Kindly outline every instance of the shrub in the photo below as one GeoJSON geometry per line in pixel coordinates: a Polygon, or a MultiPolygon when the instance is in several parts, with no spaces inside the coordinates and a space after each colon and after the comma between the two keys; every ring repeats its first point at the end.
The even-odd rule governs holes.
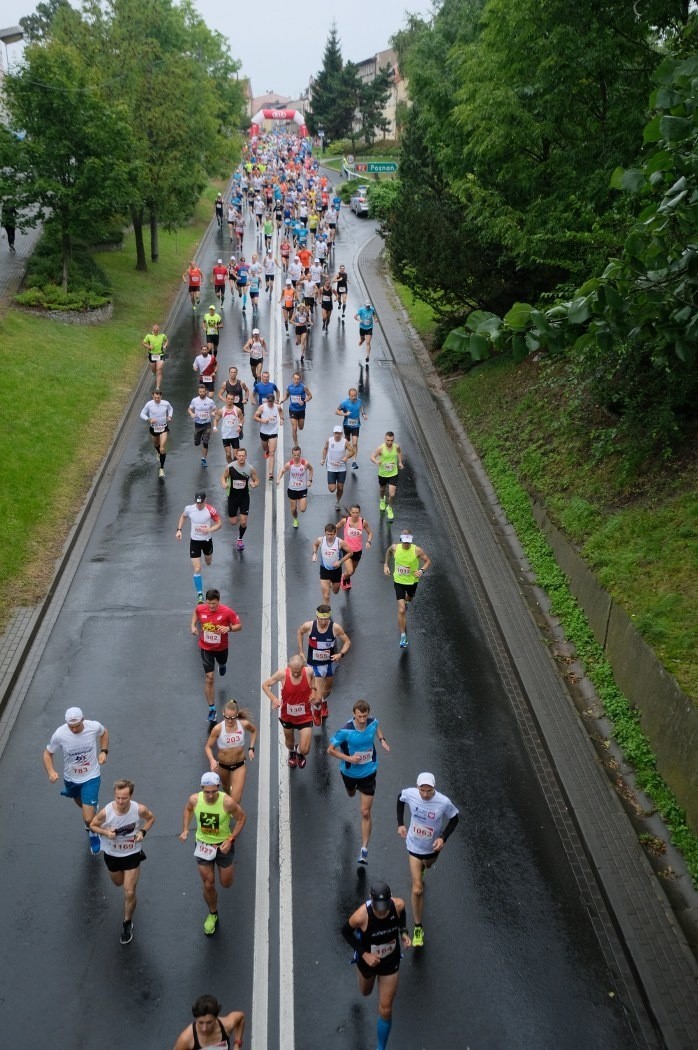
{"type": "Polygon", "coordinates": [[[83,289],[74,291],[63,292],[62,288],[54,284],[49,283],[41,287],[33,287],[15,296],[15,302],[22,306],[27,307],[46,310],[81,311],[96,309],[110,302],[110,296],[83,289]]]}

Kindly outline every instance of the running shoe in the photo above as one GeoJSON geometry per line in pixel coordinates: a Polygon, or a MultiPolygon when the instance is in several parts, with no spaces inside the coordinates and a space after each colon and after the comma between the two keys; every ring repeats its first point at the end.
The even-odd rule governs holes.
{"type": "Polygon", "coordinates": [[[215,707],[209,707],[208,712],[207,721],[211,724],[216,724],[217,720],[217,716],[215,707]]]}
{"type": "Polygon", "coordinates": [[[400,639],[400,647],[403,648],[407,648],[409,643],[408,644],[408,639],[406,633],[402,633],[400,639]]]}
{"type": "Polygon", "coordinates": [[[352,588],[352,584],[350,578],[344,576],[341,581],[341,589],[347,591],[352,588]]]}
{"type": "Polygon", "coordinates": [[[163,478],[165,478],[165,472],[162,466],[159,470],[158,477],[162,479],[163,478]]]}
{"type": "Polygon", "coordinates": [[[387,508],[387,518],[390,522],[394,520],[394,512],[392,506],[388,505],[387,508]]]}
{"type": "Polygon", "coordinates": [[[124,920],[122,926],[122,931],[120,937],[120,943],[123,945],[129,944],[133,938],[133,922],[130,920],[124,920]]]}
{"type": "Polygon", "coordinates": [[[314,702],[311,706],[311,713],[312,717],[313,725],[317,727],[321,726],[322,722],[321,705],[314,702]]]}
{"type": "Polygon", "coordinates": [[[353,461],[352,465],[352,469],[357,470],[359,469],[356,461],[353,461]]]}
{"type": "Polygon", "coordinates": [[[295,751],[289,751],[288,760],[288,766],[291,768],[296,768],[298,761],[298,757],[295,751]]]}
{"type": "Polygon", "coordinates": [[[361,865],[367,865],[368,859],[368,849],[365,847],[361,847],[359,856],[357,859],[357,863],[361,865]]]}
{"type": "Polygon", "coordinates": [[[236,541],[236,550],[240,552],[244,550],[245,549],[245,545],[241,538],[236,541]]]}
{"type": "Polygon", "coordinates": [[[273,476],[274,478],[273,472],[271,473],[269,473],[268,478],[269,481],[273,481],[273,476]]]}
{"type": "Polygon", "coordinates": [[[296,751],[296,756],[297,764],[298,768],[302,769],[306,767],[307,763],[306,757],[302,754],[296,751]]]}
{"type": "Polygon", "coordinates": [[[413,934],[412,939],[412,947],[422,947],[424,944],[424,934],[423,929],[421,925],[415,925],[413,934]]]}
{"type": "Polygon", "coordinates": [[[338,502],[335,506],[335,512],[339,512],[341,510],[341,506],[338,502]]]}
{"type": "Polygon", "coordinates": [[[227,664],[219,664],[219,674],[221,677],[225,676],[227,669],[227,664]]]}
{"type": "Polygon", "coordinates": [[[101,840],[99,835],[94,833],[90,831],[88,832],[89,842],[89,846],[90,850],[93,855],[98,855],[101,851],[101,840]]]}
{"type": "Polygon", "coordinates": [[[304,356],[302,353],[300,356],[300,363],[303,364],[304,364],[304,356]]]}
{"type": "Polygon", "coordinates": [[[292,524],[293,528],[298,528],[299,526],[299,522],[298,518],[293,517],[292,524]]]}
{"type": "Polygon", "coordinates": [[[369,366],[369,362],[370,360],[368,356],[367,356],[365,360],[366,367],[368,368],[369,366]]]}
{"type": "Polygon", "coordinates": [[[381,498],[379,502],[379,510],[381,511],[385,511],[386,507],[386,502],[384,498],[381,498]]]}
{"type": "Polygon", "coordinates": [[[208,465],[207,460],[204,456],[203,458],[202,456],[201,463],[202,468],[206,469],[208,465]]]}
{"type": "Polygon", "coordinates": [[[204,597],[202,592],[198,592],[197,597],[198,604],[203,604],[204,600],[204,597]]]}
{"type": "Polygon", "coordinates": [[[214,934],[216,930],[218,921],[218,913],[209,913],[204,923],[204,931],[207,936],[210,936],[214,934]]]}

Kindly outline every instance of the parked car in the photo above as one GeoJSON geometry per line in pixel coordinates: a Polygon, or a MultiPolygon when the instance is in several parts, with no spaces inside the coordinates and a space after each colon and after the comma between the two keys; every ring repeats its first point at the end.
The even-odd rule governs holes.
{"type": "Polygon", "coordinates": [[[355,193],[351,198],[350,203],[351,210],[358,216],[368,216],[369,212],[368,190],[368,186],[363,185],[358,187],[355,193]]]}

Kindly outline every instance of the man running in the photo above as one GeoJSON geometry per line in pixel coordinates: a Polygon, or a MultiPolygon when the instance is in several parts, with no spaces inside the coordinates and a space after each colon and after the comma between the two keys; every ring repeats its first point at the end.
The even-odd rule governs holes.
{"type": "Polygon", "coordinates": [[[386,552],[384,563],[384,575],[390,576],[389,560],[392,555],[394,559],[393,581],[397,602],[397,616],[400,633],[400,648],[407,648],[406,619],[407,606],[414,598],[418,583],[431,564],[431,559],[422,549],[413,543],[413,536],[409,529],[404,529],[400,536],[400,543],[391,545],[386,552]]]}
{"type": "Polygon", "coordinates": [[[351,578],[356,571],[363,552],[363,538],[366,534],[366,549],[372,546],[373,533],[368,523],[361,515],[360,504],[351,504],[349,515],[341,519],[337,524],[338,533],[344,527],[344,540],[351,551],[351,558],[345,562],[341,583],[341,588],[346,591],[352,588],[351,578]]]}
{"type": "Polygon", "coordinates": [[[298,430],[304,430],[307,403],[311,400],[313,396],[308,387],[302,382],[301,373],[293,372],[293,382],[287,386],[286,393],[279,403],[282,404],[289,399],[289,417],[292,429],[292,439],[295,445],[298,441],[298,430]]]}
{"type": "Polygon", "coordinates": [[[142,345],[148,350],[148,358],[151,370],[155,378],[155,385],[159,388],[162,384],[164,362],[167,356],[166,352],[168,345],[168,338],[166,334],[160,332],[159,326],[156,322],[152,327],[152,331],[143,338],[142,345]]]}
{"type": "Polygon", "coordinates": [[[313,722],[317,727],[328,714],[327,700],[332,690],[336,665],[348,651],[351,645],[351,641],[342,626],[332,620],[330,605],[321,603],[316,609],[316,619],[304,622],[298,629],[297,636],[299,652],[303,655],[303,636],[308,635],[307,661],[314,674],[316,695],[312,710],[313,722]],[[337,651],[338,640],[342,646],[341,650],[337,651]]]}
{"type": "Polygon", "coordinates": [[[412,886],[411,899],[414,921],[414,930],[412,940],[414,947],[422,947],[424,943],[424,933],[422,924],[423,910],[424,875],[436,862],[448,838],[458,824],[459,812],[448,797],[435,791],[435,777],[430,772],[422,772],[417,778],[417,786],[403,789],[397,800],[397,833],[405,840],[408,853],[412,886]],[[405,804],[409,806],[411,814],[409,829],[405,825],[404,814],[405,804]]]}
{"type": "Polygon", "coordinates": [[[54,732],[43,754],[43,763],[51,785],[60,779],[53,763],[53,755],[60,747],[63,753],[64,765],[64,787],[60,794],[72,799],[81,810],[91,852],[96,855],[101,847],[99,836],[90,830],[90,825],[96,813],[101,776],[101,768],[109,753],[109,732],[99,721],[85,720],[81,708],[71,707],[65,711],[65,723],[54,732]]]}
{"type": "Polygon", "coordinates": [[[334,427],[332,437],[327,439],[323,448],[321,466],[327,465],[327,480],[328,490],[335,495],[336,502],[335,511],[341,510],[341,501],[346,479],[347,461],[352,458],[353,446],[343,435],[343,428],[339,424],[334,427]]]}
{"type": "Polygon", "coordinates": [[[224,470],[221,476],[221,484],[228,494],[227,509],[230,523],[233,527],[237,526],[239,520],[239,534],[236,544],[236,550],[240,552],[244,551],[245,545],[243,540],[247,527],[250,502],[249,487],[256,488],[261,482],[254,467],[247,463],[247,452],[245,448],[236,448],[234,452],[233,460],[224,470]]]}
{"type": "Polygon", "coordinates": [[[234,404],[239,407],[244,416],[245,411],[244,406],[249,401],[250,393],[248,386],[238,378],[238,369],[234,366],[230,366],[228,377],[218,392],[218,399],[225,403],[227,398],[228,393],[233,394],[234,404]]]}
{"type": "Polygon", "coordinates": [[[228,275],[228,270],[222,259],[218,259],[212,270],[215,297],[219,300],[221,307],[224,305],[226,282],[228,275]]]}
{"type": "Polygon", "coordinates": [[[157,388],[153,392],[152,399],[147,402],[140,414],[140,418],[149,424],[149,429],[159,462],[159,478],[165,478],[166,449],[169,427],[173,414],[173,407],[167,400],[163,401],[161,389],[157,388]]]}
{"type": "Polygon", "coordinates": [[[224,209],[224,201],[221,193],[218,193],[214,206],[214,212],[218,227],[222,228],[224,209]]]}
{"type": "Polygon", "coordinates": [[[384,441],[371,455],[371,461],[378,467],[379,501],[379,508],[381,512],[386,510],[388,520],[392,522],[394,518],[393,506],[398,480],[398,472],[404,468],[402,451],[399,445],[395,443],[394,431],[387,431],[384,441]]]}
{"type": "Polygon", "coordinates": [[[315,680],[312,668],[306,664],[302,655],[294,655],[290,659],[287,667],[278,670],[262,684],[262,690],[269,699],[275,709],[279,710],[279,720],[284,732],[285,745],[288,751],[288,764],[290,768],[305,768],[312,738],[313,714],[312,704],[315,694],[315,680]],[[272,689],[282,682],[281,699],[277,698],[272,689]],[[296,744],[296,733],[300,734],[296,744]]]}
{"type": "Polygon", "coordinates": [[[318,550],[320,554],[320,582],[322,597],[326,604],[330,599],[330,589],[335,594],[339,593],[342,577],[342,565],[352,558],[352,552],[347,543],[339,538],[336,525],[330,522],[326,524],[323,536],[317,538],[313,544],[312,561],[317,562],[318,550]]]}
{"type": "Polygon", "coordinates": [[[240,439],[244,422],[244,418],[241,408],[235,404],[235,395],[231,392],[226,395],[225,404],[219,412],[220,431],[226,460],[229,464],[233,458],[233,451],[239,447],[240,439]]]}
{"type": "Polygon", "coordinates": [[[265,457],[269,462],[269,468],[268,479],[272,481],[274,476],[273,465],[278,441],[279,429],[283,424],[283,414],[273,394],[270,394],[256,411],[253,418],[260,424],[260,439],[264,452],[265,457]]]}
{"type": "Polygon", "coordinates": [[[217,866],[221,888],[231,888],[234,875],[234,844],[246,822],[246,815],[240,806],[231,796],[220,791],[220,778],[216,772],[206,772],[201,778],[201,790],[189,797],[183,813],[183,828],[179,837],[182,842],[186,842],[192,817],[196,820],[196,847],[194,852],[203,884],[203,893],[209,912],[204,923],[204,932],[208,937],[215,933],[219,919],[217,907],[218,903],[215,875],[217,866]],[[231,817],[235,820],[234,830],[230,829],[231,817]]]}
{"type": "Polygon", "coordinates": [[[365,362],[367,368],[369,365],[374,320],[376,316],[376,311],[368,298],[355,315],[355,320],[359,320],[359,349],[365,342],[366,346],[366,355],[365,362]]]}
{"type": "Polygon", "coordinates": [[[200,352],[195,358],[191,369],[199,374],[199,384],[204,386],[208,397],[212,397],[215,389],[215,384],[217,369],[217,359],[210,351],[209,344],[203,344],[200,352]]]}
{"type": "Polygon", "coordinates": [[[338,321],[344,323],[346,310],[348,287],[348,275],[343,263],[339,269],[333,280],[336,285],[336,291],[338,306],[338,321]]]}
{"type": "Polygon", "coordinates": [[[378,883],[371,888],[370,898],[352,914],[342,929],[342,934],[354,952],[360,992],[364,996],[370,995],[378,979],[379,1013],[377,1024],[377,1050],[386,1050],[392,1023],[392,1006],[397,991],[402,950],[409,948],[412,943],[407,932],[405,904],[401,898],[392,898],[390,887],[385,883],[378,883]]]}
{"type": "Polygon", "coordinates": [[[206,493],[203,489],[195,492],[195,504],[185,506],[180,517],[175,535],[176,541],[181,542],[183,525],[186,518],[190,519],[190,558],[192,563],[194,587],[199,605],[203,602],[203,584],[201,572],[201,556],[203,555],[207,566],[211,566],[213,550],[212,534],[220,529],[222,524],[219,514],[213,505],[206,503],[206,493]]]}
{"type": "Polygon", "coordinates": [[[201,467],[207,469],[207,453],[210,440],[211,430],[217,431],[216,423],[218,416],[218,411],[212,398],[210,398],[205,384],[200,383],[197,397],[193,398],[188,407],[188,413],[194,422],[194,447],[202,446],[203,452],[201,459],[201,467]]]}
{"type": "Polygon", "coordinates": [[[146,858],[142,848],[142,842],[155,821],[153,813],[146,807],[133,800],[134,782],[127,779],[119,779],[114,784],[114,799],[94,817],[90,825],[90,831],[99,835],[105,863],[112,881],[117,887],[123,888],[124,898],[124,915],[120,940],[121,945],[129,944],[133,938],[133,916],[137,904],[136,889],[140,875],[140,865],[146,858]]]}
{"type": "Polygon", "coordinates": [[[376,735],[386,753],[391,751],[377,719],[370,715],[370,706],[364,699],[355,701],[352,710],[354,715],[331,738],[327,753],[340,760],[340,771],[348,796],[353,799],[358,789],[361,803],[361,846],[357,864],[366,865],[368,861],[368,848],[372,827],[372,806],[375,793],[378,764],[375,743],[376,735]]]}
{"type": "Polygon", "coordinates": [[[217,662],[221,678],[226,674],[229,648],[228,635],[240,631],[243,626],[235,610],[220,603],[220,592],[213,587],[206,591],[206,601],[197,605],[192,615],[190,627],[192,634],[197,637],[205,674],[204,692],[208,705],[207,721],[211,724],[215,724],[217,719],[215,704],[214,681],[214,670],[217,662]]]}
{"type": "Polygon", "coordinates": [[[282,314],[284,323],[287,336],[289,332],[289,325],[293,316],[296,302],[296,294],[291,279],[287,278],[281,292],[279,301],[282,305],[282,314]]]}
{"type": "Polygon", "coordinates": [[[194,312],[200,303],[201,290],[203,278],[203,273],[194,260],[192,260],[188,269],[182,276],[182,280],[188,282],[188,291],[194,312]]]}
{"type": "Polygon", "coordinates": [[[353,470],[359,469],[357,464],[359,433],[362,420],[366,422],[368,418],[363,410],[362,402],[359,398],[357,389],[353,387],[348,390],[348,397],[342,401],[336,410],[335,414],[344,417],[344,434],[346,439],[351,442],[353,454],[353,470]]]}
{"type": "Polygon", "coordinates": [[[221,1005],[214,996],[206,994],[199,997],[192,1007],[193,1023],[187,1026],[178,1038],[174,1046],[174,1050],[198,1050],[202,1047],[235,1048],[242,1048],[245,1025],[245,1014],[239,1010],[220,1017],[221,1005]]]}
{"type": "Polygon", "coordinates": [[[219,339],[219,333],[223,325],[223,320],[220,314],[217,313],[215,305],[211,304],[203,319],[202,326],[209,350],[217,358],[219,339]]]}
{"type": "Polygon", "coordinates": [[[301,447],[295,444],[292,451],[292,458],[283,466],[279,472],[277,480],[277,486],[285,474],[289,472],[289,480],[287,490],[287,494],[289,501],[293,528],[299,528],[298,512],[306,513],[308,490],[313,480],[313,466],[301,456],[301,447]]]}

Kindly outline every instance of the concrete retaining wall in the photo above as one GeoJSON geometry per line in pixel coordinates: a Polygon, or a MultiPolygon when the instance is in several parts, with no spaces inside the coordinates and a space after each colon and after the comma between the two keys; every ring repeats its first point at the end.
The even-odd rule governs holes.
{"type": "Polygon", "coordinates": [[[593,633],[609,660],[618,686],[639,712],[641,723],[656,756],[658,769],[686,811],[690,827],[698,834],[698,707],[679,687],[638,632],[625,610],[613,601],[567,538],[550,520],[541,504],[533,503],[534,516],[554,552],[559,565],[568,577],[571,591],[588,618],[593,633]]]}
{"type": "Polygon", "coordinates": [[[79,311],[41,310],[36,308],[17,306],[22,312],[38,315],[66,324],[81,325],[96,325],[110,319],[113,312],[113,304],[110,302],[95,310],[79,311]]]}

